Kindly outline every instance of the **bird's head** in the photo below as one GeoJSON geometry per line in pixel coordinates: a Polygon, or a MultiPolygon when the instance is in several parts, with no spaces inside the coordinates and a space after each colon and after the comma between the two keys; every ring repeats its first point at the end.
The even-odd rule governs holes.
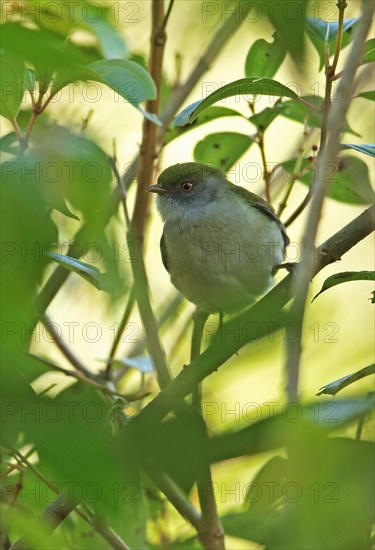
{"type": "Polygon", "coordinates": [[[201,163],[190,162],[188,163],[176,164],[166,169],[160,174],[156,184],[149,187],[148,192],[158,193],[157,204],[158,208],[162,217],[165,221],[180,217],[188,217],[202,214],[208,207],[213,206],[216,201],[224,194],[225,190],[229,184],[224,173],[218,169],[201,163]]]}

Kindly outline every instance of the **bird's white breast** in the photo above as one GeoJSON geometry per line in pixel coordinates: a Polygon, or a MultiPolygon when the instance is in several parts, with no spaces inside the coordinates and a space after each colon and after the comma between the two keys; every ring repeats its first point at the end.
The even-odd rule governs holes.
{"type": "Polygon", "coordinates": [[[229,311],[243,308],[250,304],[256,296],[265,291],[273,282],[272,269],[283,260],[284,248],[283,237],[277,223],[258,210],[239,199],[231,202],[230,207],[216,213],[214,206],[202,212],[197,211],[194,215],[180,215],[175,211],[174,217],[167,216],[164,232],[164,238],[168,260],[168,267],[173,284],[191,301],[207,312],[229,311]]]}

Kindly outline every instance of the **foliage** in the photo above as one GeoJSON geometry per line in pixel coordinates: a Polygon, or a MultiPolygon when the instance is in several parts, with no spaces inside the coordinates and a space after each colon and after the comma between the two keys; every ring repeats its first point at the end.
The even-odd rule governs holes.
{"type": "MultiPolygon", "coordinates": [[[[277,2],[272,16],[268,13],[263,37],[254,41],[250,36],[236,79],[180,109],[189,92],[201,96],[193,78],[184,85],[160,56],[165,30],[179,14],[182,3],[153,2],[156,31],[152,33],[150,64],[126,43],[127,27],[114,24],[111,8],[104,2],[32,2],[4,2],[0,60],[2,71],[0,110],[5,131],[0,140],[3,268],[2,313],[2,411],[3,547],[25,548],[211,548],[206,538],[206,503],[230,488],[232,466],[241,465],[240,497],[233,506],[219,507],[220,520],[227,536],[271,548],[353,549],[371,546],[373,446],[361,437],[363,427],[370,424],[373,397],[360,390],[353,396],[288,402],[288,398],[260,406],[249,388],[258,416],[249,423],[236,421],[226,429],[210,423],[209,411],[218,410],[214,390],[198,410],[188,397],[206,377],[221,379],[212,373],[241,350],[247,366],[253,360],[242,347],[271,338],[275,345],[292,320],[286,305],[292,297],[291,274],[250,309],[222,322],[204,343],[204,351],[186,367],[180,360],[187,329],[193,322],[181,295],[172,295],[154,313],[149,300],[143,238],[148,222],[144,173],[153,173],[157,157],[174,142],[219,122],[222,129],[194,139],[194,160],[231,171],[252,147],[261,156],[265,198],[280,201],[278,215],[282,217],[295,192],[307,191],[304,203],[283,220],[287,226],[299,216],[310,199],[316,181],[320,155],[325,146],[333,83],[344,75],[336,69],[343,48],[350,48],[361,17],[343,18],[345,3],[339,2],[335,22],[308,16],[308,2],[301,1],[298,19],[284,16],[297,3],[277,2]],[[133,110],[143,131],[142,154],[123,171],[119,168],[116,147],[90,129],[90,114],[82,118],[80,129],[70,117],[64,92],[89,83],[108,90],[123,100],[124,125],[133,110]],[[50,312],[64,314],[68,294],[83,309],[96,297],[116,329],[112,347],[101,351],[99,371],[71,339],[66,340],[50,312]],[[281,121],[293,122],[298,148],[271,170],[267,162],[269,128],[281,121]],[[325,97],[309,94],[302,80],[297,87],[283,84],[290,63],[301,72],[317,53],[320,73],[326,77],[325,97]],[[53,504],[61,493],[71,507],[64,522],[53,504]],[[224,482],[201,483],[210,467],[224,475],[224,482]],[[168,363],[160,343],[160,334],[169,341],[168,363]],[[274,104],[257,109],[258,99],[275,98],[274,104]],[[219,103],[230,98],[241,99],[238,108],[219,103]],[[320,147],[309,144],[308,136],[321,134],[320,147]],[[241,131],[232,131],[225,125],[233,119],[241,125],[241,131]],[[101,254],[96,266],[86,258],[100,249],[101,254]],[[34,335],[42,329],[46,336],[41,344],[34,335]],[[247,471],[250,459],[258,471],[247,471]],[[120,339],[131,345],[124,352],[120,339]],[[122,308],[121,322],[113,324],[122,308]],[[361,505],[353,507],[353,494],[361,505]],[[131,191],[137,180],[136,198],[131,191]]],[[[367,159],[374,156],[374,144],[361,143],[361,136],[345,121],[338,159],[333,164],[326,196],[342,205],[367,206],[374,202],[367,159]]],[[[223,18],[219,41],[211,44],[194,69],[202,76],[228,39],[251,14],[242,9],[230,19],[223,18]]],[[[365,266],[361,270],[337,273],[326,280],[319,294],[342,283],[375,279],[365,266]]],[[[333,394],[373,372],[373,365],[326,385],[320,393],[333,394]]],[[[358,89],[351,101],[372,105],[375,91],[358,89]]],[[[364,44],[361,65],[374,62],[374,38],[364,44]]],[[[344,254],[368,233],[349,235],[344,254]]],[[[202,3],[202,9],[217,8],[220,3],[202,3]]],[[[94,110],[105,110],[99,101],[94,110]]]]}

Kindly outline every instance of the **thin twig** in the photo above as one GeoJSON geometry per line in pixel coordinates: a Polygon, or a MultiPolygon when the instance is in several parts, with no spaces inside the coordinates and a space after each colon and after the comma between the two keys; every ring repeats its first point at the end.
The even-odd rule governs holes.
{"type": "MultiPolygon", "coordinates": [[[[179,293],[176,293],[172,300],[168,302],[165,307],[161,306],[161,313],[157,320],[157,328],[159,334],[169,320],[174,317],[179,307],[184,299],[183,295],[179,293]]],[[[147,346],[147,340],[145,335],[129,350],[128,357],[132,358],[143,354],[147,346]]],[[[127,371],[129,367],[121,366],[115,370],[112,374],[113,379],[115,382],[120,380],[127,371]]]]}
{"type": "Polygon", "coordinates": [[[84,119],[82,121],[80,132],[82,135],[86,130],[88,125],[91,119],[94,114],[94,110],[92,109],[91,108],[88,112],[88,113],[84,119]]]}
{"type": "Polygon", "coordinates": [[[73,366],[87,378],[91,379],[95,378],[95,374],[90,371],[80,360],[73,352],[70,348],[65,342],[62,337],[58,332],[55,327],[55,323],[51,320],[47,314],[45,314],[42,321],[45,327],[50,335],[53,339],[57,347],[73,366]]]}
{"type": "Polygon", "coordinates": [[[339,85],[336,100],[328,112],[326,121],[327,135],[326,145],[319,151],[315,174],[316,178],[313,184],[313,195],[302,244],[302,262],[295,271],[294,276],[293,288],[296,295],[291,310],[292,319],[301,330],[297,331],[300,338],[286,341],[286,361],[285,365],[287,376],[287,392],[289,401],[296,401],[298,397],[299,366],[302,348],[301,343],[301,334],[308,290],[314,271],[314,261],[313,250],[324,198],[330,181],[332,164],[336,163],[336,158],[339,146],[339,138],[344,126],[347,112],[353,92],[353,86],[355,74],[361,59],[364,45],[370,26],[375,7],[372,2],[365,2],[362,6],[362,13],[356,29],[353,44],[346,64],[345,73],[339,85]]]}
{"type": "MultiPolygon", "coordinates": [[[[147,276],[144,263],[143,246],[143,240],[147,218],[147,213],[149,196],[146,192],[148,187],[153,180],[155,161],[157,157],[157,126],[146,118],[143,124],[143,132],[138,173],[138,182],[136,198],[133,214],[128,232],[127,239],[131,253],[131,266],[134,283],[134,293],[147,338],[147,346],[155,367],[161,387],[165,387],[172,379],[167,365],[165,353],[159,338],[156,319],[150,302],[147,276]]],[[[162,70],[164,49],[166,38],[165,30],[163,26],[164,16],[164,2],[159,0],[152,0],[152,21],[151,44],[149,71],[155,82],[157,91],[157,98],[146,103],[146,111],[158,115],[159,111],[160,92],[162,79],[162,70]]]]}
{"type": "Polygon", "coordinates": [[[294,222],[304,210],[306,208],[310,201],[312,196],[312,192],[311,187],[310,187],[305,197],[301,203],[300,204],[289,217],[285,222],[283,222],[286,228],[294,222]]]}
{"type": "Polygon", "coordinates": [[[334,57],[331,67],[332,78],[335,74],[340,54],[343,33],[344,19],[344,13],[347,6],[346,0],[338,0],[337,5],[339,10],[338,25],[338,29],[336,39],[336,45],[334,57]]]}
{"type": "Polygon", "coordinates": [[[305,105],[311,109],[315,111],[320,113],[321,111],[321,109],[317,106],[313,104],[312,104],[303,98],[301,97],[299,97],[295,100],[305,105]]]}
{"type": "Polygon", "coordinates": [[[164,30],[165,31],[169,18],[171,14],[172,10],[175,0],[170,0],[162,25],[162,30],[164,30]]]}
{"type": "Polygon", "coordinates": [[[74,378],[79,381],[84,383],[104,393],[112,396],[117,398],[120,397],[128,401],[133,401],[138,395],[124,395],[118,392],[111,389],[106,385],[97,381],[91,377],[91,378],[86,377],[78,371],[69,370],[64,368],[57,365],[52,361],[47,358],[39,356],[33,353],[29,353],[30,356],[45,364],[51,368],[66,375],[74,378]]]}
{"type": "Polygon", "coordinates": [[[112,363],[114,358],[124,330],[127,324],[135,303],[135,298],[133,289],[131,289],[129,293],[128,298],[122,319],[121,320],[118,330],[115,335],[113,343],[110,351],[106,369],[107,376],[111,368],[112,363]]]}
{"type": "Polygon", "coordinates": [[[184,517],[198,532],[201,526],[201,516],[195,508],[180,490],[167,475],[160,471],[147,456],[142,456],[140,459],[142,467],[148,475],[153,481],[163,494],[167,497],[169,501],[180,514],[183,518],[184,517]]]}
{"type": "MultiPolygon", "coordinates": [[[[279,207],[277,211],[277,216],[280,218],[287,205],[289,198],[295,183],[297,179],[303,177],[303,174],[300,172],[304,155],[305,149],[304,143],[302,142],[298,156],[297,155],[295,166],[293,172],[287,185],[283,196],[280,202],[279,207]]],[[[303,136],[306,137],[307,133],[306,125],[305,127],[303,136]]]]}
{"type": "Polygon", "coordinates": [[[24,137],[23,137],[20,129],[16,119],[15,118],[11,118],[10,121],[13,127],[18,139],[21,151],[24,149],[24,137]]]}
{"type": "Polygon", "coordinates": [[[262,162],[263,166],[263,176],[265,184],[265,196],[267,201],[271,204],[270,185],[270,174],[266,158],[264,138],[264,132],[258,131],[258,138],[257,142],[261,153],[262,162]]]}
{"type": "Polygon", "coordinates": [[[115,179],[115,180],[120,192],[120,200],[123,207],[126,224],[128,228],[130,224],[130,219],[127,206],[127,193],[124,181],[119,172],[117,166],[117,158],[114,153],[113,157],[109,156],[109,160],[115,179]]]}

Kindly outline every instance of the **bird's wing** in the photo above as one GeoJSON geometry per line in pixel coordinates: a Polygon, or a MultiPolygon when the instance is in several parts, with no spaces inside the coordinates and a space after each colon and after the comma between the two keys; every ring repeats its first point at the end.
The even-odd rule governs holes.
{"type": "Polygon", "coordinates": [[[259,196],[240,186],[232,185],[230,189],[240,196],[252,207],[256,208],[269,218],[276,222],[283,236],[285,247],[289,244],[290,241],[286,233],[286,229],[276,214],[272,206],[266,201],[259,196]]]}
{"type": "Polygon", "coordinates": [[[168,259],[166,246],[164,236],[164,229],[161,238],[160,243],[160,247],[162,259],[163,264],[166,270],[169,272],[168,263],[168,259]]]}

